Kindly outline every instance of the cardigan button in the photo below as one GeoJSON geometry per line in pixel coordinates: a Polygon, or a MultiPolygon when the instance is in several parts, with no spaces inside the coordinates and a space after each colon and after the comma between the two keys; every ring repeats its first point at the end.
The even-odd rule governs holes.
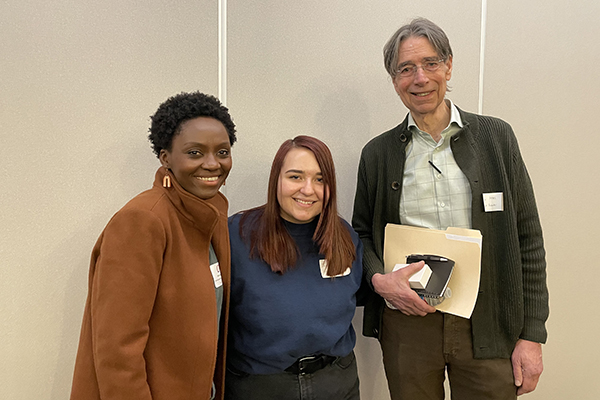
{"type": "Polygon", "coordinates": [[[392,181],[391,188],[396,191],[399,190],[400,186],[400,185],[398,181],[394,181],[393,183],[392,181]]]}
{"type": "Polygon", "coordinates": [[[400,135],[400,139],[402,142],[406,142],[407,140],[407,138],[405,134],[403,133],[401,134],[400,135]]]}

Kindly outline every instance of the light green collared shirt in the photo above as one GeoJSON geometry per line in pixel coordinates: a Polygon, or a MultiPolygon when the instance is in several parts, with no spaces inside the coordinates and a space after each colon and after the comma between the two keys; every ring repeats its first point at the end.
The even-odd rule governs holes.
{"type": "Polygon", "coordinates": [[[450,100],[446,100],[449,104],[451,112],[450,124],[442,131],[440,141],[436,143],[431,136],[417,127],[411,114],[408,117],[408,127],[413,133],[413,138],[406,148],[406,157],[400,206],[400,220],[402,224],[444,230],[449,227],[471,228],[471,191],[469,182],[456,163],[450,147],[450,139],[464,126],[457,108],[450,100]]]}

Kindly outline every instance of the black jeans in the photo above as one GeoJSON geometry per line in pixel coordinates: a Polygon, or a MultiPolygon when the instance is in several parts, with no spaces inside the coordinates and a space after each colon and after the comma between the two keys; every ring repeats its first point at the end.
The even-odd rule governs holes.
{"type": "Polygon", "coordinates": [[[287,372],[265,375],[248,375],[227,369],[225,384],[225,400],[360,400],[359,387],[359,381],[357,371],[356,360],[353,352],[347,356],[339,358],[332,363],[312,374],[295,374],[287,372]]]}

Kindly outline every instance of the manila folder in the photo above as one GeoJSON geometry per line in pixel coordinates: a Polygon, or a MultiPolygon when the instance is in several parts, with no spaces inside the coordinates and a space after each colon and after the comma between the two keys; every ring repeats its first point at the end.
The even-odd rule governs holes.
{"type": "Polygon", "coordinates": [[[451,290],[452,295],[434,308],[438,310],[465,318],[471,317],[477,298],[479,286],[481,267],[481,252],[482,234],[477,230],[449,227],[446,231],[403,225],[387,224],[385,231],[384,254],[384,265],[386,273],[390,273],[396,264],[406,263],[406,257],[411,254],[432,254],[446,257],[455,261],[454,270],[448,286],[451,290]]]}

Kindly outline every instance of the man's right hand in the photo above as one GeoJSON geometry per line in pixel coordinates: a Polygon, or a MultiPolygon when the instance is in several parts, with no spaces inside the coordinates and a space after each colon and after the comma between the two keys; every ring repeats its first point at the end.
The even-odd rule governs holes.
{"type": "Polygon", "coordinates": [[[393,272],[385,274],[375,274],[372,278],[372,284],[376,292],[396,308],[406,315],[424,316],[429,313],[433,313],[437,310],[428,304],[424,300],[419,297],[415,291],[411,289],[408,280],[410,277],[424,267],[424,261],[419,261],[393,272]]]}

